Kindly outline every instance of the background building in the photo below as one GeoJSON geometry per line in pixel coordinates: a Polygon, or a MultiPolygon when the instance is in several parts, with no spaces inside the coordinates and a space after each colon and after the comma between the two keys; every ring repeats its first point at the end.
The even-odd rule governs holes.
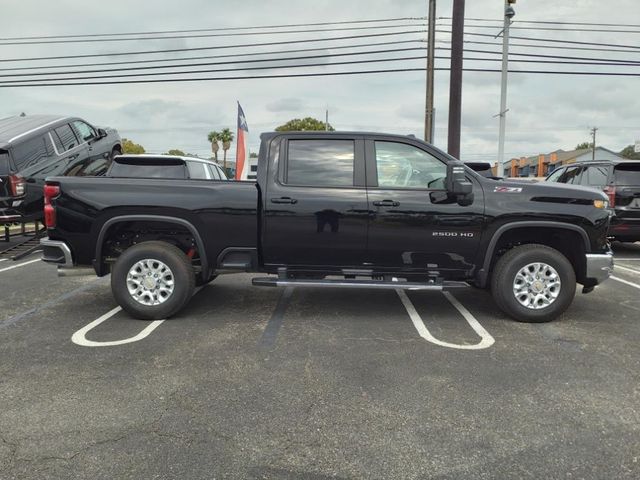
{"type": "MultiPolygon", "coordinates": [[[[580,162],[589,161],[593,160],[593,150],[589,148],[569,151],[565,151],[561,149],[547,154],[540,154],[536,156],[513,158],[503,163],[500,169],[497,163],[494,167],[494,172],[497,176],[510,177],[545,177],[558,167],[564,165],[580,162]]],[[[603,147],[596,147],[595,152],[595,160],[625,160],[622,156],[610,150],[603,147]]]]}

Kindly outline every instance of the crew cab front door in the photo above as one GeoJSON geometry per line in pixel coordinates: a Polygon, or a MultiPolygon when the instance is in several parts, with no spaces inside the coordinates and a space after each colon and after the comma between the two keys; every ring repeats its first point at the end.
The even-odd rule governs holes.
{"type": "Polygon", "coordinates": [[[269,168],[263,207],[263,258],[266,265],[281,265],[301,267],[320,267],[338,271],[343,267],[363,265],[366,252],[368,209],[364,170],[364,141],[356,137],[336,135],[326,136],[309,134],[284,137],[279,144],[279,156],[269,168]]]}
{"type": "Polygon", "coordinates": [[[482,230],[484,209],[483,192],[476,178],[469,176],[474,186],[474,199],[472,205],[462,206],[448,197],[445,188],[446,164],[437,151],[431,152],[423,145],[409,139],[405,141],[381,137],[366,139],[366,166],[369,203],[372,211],[369,223],[367,260],[378,269],[393,272],[445,274],[450,278],[460,276],[472,269],[482,230]]]}

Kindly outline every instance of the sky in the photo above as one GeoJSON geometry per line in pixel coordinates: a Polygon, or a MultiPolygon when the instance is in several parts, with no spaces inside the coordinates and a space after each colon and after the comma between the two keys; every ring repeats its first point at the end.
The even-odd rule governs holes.
{"type": "MultiPolygon", "coordinates": [[[[80,116],[95,125],[115,127],[123,136],[143,145],[148,152],[161,153],[173,148],[209,157],[208,131],[236,127],[237,101],[241,102],[249,127],[249,149],[258,150],[260,135],[293,118],[311,116],[322,120],[328,108],[330,122],[337,130],[365,130],[424,136],[425,70],[413,72],[294,78],[87,86],[0,88],[0,117],[40,113],[80,116]]],[[[2,3],[2,38],[51,35],[69,35],[242,27],[426,16],[427,0],[318,0],[314,2],[193,0],[141,2],[118,0],[99,2],[22,0],[2,3]]],[[[597,144],[618,151],[640,138],[640,77],[534,75],[514,72],[509,75],[506,158],[534,155],[560,149],[568,150],[590,139],[590,127],[598,127],[597,144]]],[[[155,59],[256,52],[278,53],[288,49],[319,48],[312,55],[357,51],[331,48],[331,46],[427,38],[418,20],[377,24],[413,26],[360,30],[321,32],[304,30],[328,29],[332,26],[297,28],[302,33],[257,35],[242,34],[226,37],[193,37],[138,41],[17,45],[0,45],[0,69],[56,64],[52,61],[1,61],[8,59],[83,54],[108,54],[145,50],[206,47],[258,43],[256,47],[130,56],[108,56],[78,60],[59,60],[66,63],[155,59]],[[328,42],[270,46],[262,43],[405,31],[409,30],[419,33],[328,42]]],[[[497,160],[500,73],[464,72],[463,87],[461,156],[463,160],[497,160]]],[[[640,32],[640,1],[618,0],[614,3],[597,0],[517,0],[514,27],[535,26],[517,21],[552,21],[639,24],[635,32],[640,32]]],[[[512,30],[512,35],[637,46],[626,53],[540,49],[512,46],[511,52],[640,60],[640,33],[568,32],[563,26],[561,31],[512,30]]],[[[466,33],[499,34],[500,28],[479,28],[483,25],[500,25],[503,13],[503,0],[466,0],[466,33]],[[472,19],[493,19],[489,23],[472,19]]],[[[236,76],[399,68],[425,68],[423,58],[383,63],[235,72],[236,76]]],[[[449,90],[449,71],[437,71],[435,85],[435,145],[446,150],[449,90]]],[[[619,71],[640,74],[640,66],[583,66],[548,64],[512,63],[511,69],[619,71]]],[[[453,0],[438,0],[437,47],[446,47],[453,0]]],[[[500,57],[467,51],[471,49],[500,50],[500,39],[467,35],[466,40],[498,42],[494,45],[465,44],[466,57],[500,57]]],[[[372,55],[357,58],[424,57],[424,50],[372,55]]],[[[465,61],[466,68],[500,69],[500,62],[465,61]]],[[[354,60],[350,56],[309,60],[307,64],[354,60]]],[[[388,49],[426,46],[423,41],[375,48],[388,49]]],[[[238,68],[238,63],[198,68],[219,69],[238,68]]],[[[435,67],[447,68],[448,59],[438,59],[435,67]]],[[[437,56],[447,56],[447,50],[437,50],[437,56]]],[[[230,75],[216,72],[199,76],[230,75]]]]}

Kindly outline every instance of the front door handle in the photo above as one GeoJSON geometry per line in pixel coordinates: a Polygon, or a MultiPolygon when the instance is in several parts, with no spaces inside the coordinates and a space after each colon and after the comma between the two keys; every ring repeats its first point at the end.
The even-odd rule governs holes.
{"type": "Polygon", "coordinates": [[[384,200],[380,201],[375,201],[373,202],[374,206],[383,207],[396,207],[400,205],[400,202],[395,201],[391,200],[384,200]]]}
{"type": "Polygon", "coordinates": [[[279,198],[273,198],[272,197],[271,202],[277,204],[296,204],[297,200],[293,198],[289,197],[281,197],[279,198]]]}

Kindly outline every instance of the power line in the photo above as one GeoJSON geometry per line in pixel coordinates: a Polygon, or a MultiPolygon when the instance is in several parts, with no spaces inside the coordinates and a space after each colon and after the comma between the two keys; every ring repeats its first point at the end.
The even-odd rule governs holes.
{"type": "MultiPolygon", "coordinates": [[[[510,26],[510,29],[524,30],[541,31],[573,32],[587,32],[610,33],[629,33],[636,34],[640,33],[640,30],[628,30],[606,29],[580,28],[569,28],[547,27],[542,27],[510,26]]],[[[502,25],[496,25],[467,25],[468,28],[487,29],[493,29],[497,30],[502,28],[502,25]]],[[[451,24],[439,24],[439,26],[446,27],[451,27],[451,24]]]]}
{"type": "MultiPolygon", "coordinates": [[[[551,45],[547,45],[527,44],[510,42],[510,46],[524,47],[527,48],[564,50],[583,51],[592,51],[612,53],[636,53],[628,50],[604,48],[582,47],[561,46],[551,45]]],[[[464,44],[488,45],[499,46],[500,44],[496,42],[476,41],[471,41],[465,40],[464,44]]],[[[450,43],[443,41],[438,41],[438,43],[450,43]]]]}
{"type": "Polygon", "coordinates": [[[1,68],[0,71],[15,71],[44,69],[63,68],[86,67],[116,65],[138,64],[183,61],[223,58],[268,55],[276,53],[281,54],[295,53],[332,50],[349,49],[406,44],[411,43],[424,43],[423,39],[417,39],[413,40],[404,40],[363,44],[320,47],[305,49],[301,49],[285,50],[277,52],[262,52],[242,53],[188,57],[164,59],[134,60],[115,62],[106,62],[77,64],[55,65],[47,65],[24,67],[1,68]]]}
{"type": "MultiPolygon", "coordinates": [[[[249,63],[294,60],[316,58],[364,55],[422,50],[427,47],[414,47],[412,48],[388,49],[300,57],[285,57],[245,60],[234,60],[226,62],[208,62],[159,65],[140,67],[140,66],[121,68],[68,71],[45,72],[16,74],[2,74],[1,77],[42,76],[47,75],[92,73],[172,68],[202,66],[225,64],[249,63]]],[[[623,66],[640,65],[640,60],[567,56],[511,52],[510,56],[520,56],[536,58],[547,58],[561,60],[578,60],[585,61],[585,64],[602,65],[610,65],[619,64],[623,66]]],[[[0,70],[0,72],[23,70],[29,70],[57,68],[66,68],[129,64],[152,63],[158,62],[161,60],[140,60],[136,61],[98,63],[80,64],[72,64],[56,66],[28,67],[20,67],[0,70]]],[[[258,53],[233,54],[169,59],[162,59],[162,61],[180,61],[204,59],[233,58],[268,54],[273,52],[262,52],[258,53]]],[[[346,49],[391,44],[424,42],[420,40],[407,40],[409,41],[387,42],[361,45],[332,47],[332,49],[346,49]]],[[[326,48],[313,48],[311,49],[301,49],[276,52],[280,54],[316,51],[326,51],[326,48]]],[[[465,49],[466,52],[500,55],[502,52],[477,49],[465,49]]],[[[451,50],[446,47],[437,47],[438,50],[451,50]]],[[[479,60],[471,58],[466,58],[470,60],[479,60]]],[[[584,64],[581,61],[575,64],[584,64]]]]}
{"type": "MultiPolygon", "coordinates": [[[[605,47],[623,48],[636,49],[640,50],[640,45],[611,44],[605,43],[590,42],[566,40],[543,38],[531,37],[513,36],[510,38],[521,40],[525,40],[539,42],[559,43],[577,45],[585,45],[605,47]]],[[[495,38],[496,35],[470,32],[465,32],[465,35],[495,38]]],[[[451,31],[443,30],[436,30],[439,33],[451,34],[451,31]]]]}
{"type": "MultiPolygon", "coordinates": [[[[244,80],[317,77],[372,74],[410,72],[424,72],[424,68],[401,68],[394,69],[328,72],[323,72],[292,74],[281,74],[246,76],[205,77],[201,78],[148,79],[142,80],[124,80],[101,82],[75,82],[53,83],[34,83],[12,84],[0,83],[0,88],[12,88],[62,86],[85,86],[127,84],[158,83],[171,83],[203,81],[244,80]]],[[[640,73],[612,72],[566,71],[513,70],[509,73],[528,74],[557,75],[586,76],[608,76],[631,77],[640,77],[640,73]]],[[[464,71],[472,72],[499,73],[502,70],[494,69],[464,68],[464,71]]],[[[441,71],[446,71],[450,69],[442,67],[434,70],[441,71]]]]}
{"type": "Polygon", "coordinates": [[[371,30],[421,27],[426,26],[423,24],[399,24],[395,25],[382,25],[359,27],[345,27],[322,29],[288,30],[260,32],[224,33],[219,33],[188,35],[176,35],[145,37],[111,38],[66,39],[64,40],[49,40],[0,42],[0,46],[36,45],[49,44],[90,43],[133,41],[159,40],[174,39],[191,39],[200,38],[248,36],[261,35],[300,34],[343,31],[371,30]]]}
{"type": "MultiPolygon", "coordinates": [[[[565,25],[593,26],[627,27],[632,27],[640,28],[640,24],[605,23],[572,22],[555,21],[525,20],[518,20],[518,23],[546,24],[565,25]]],[[[492,19],[470,18],[466,18],[465,21],[483,21],[498,22],[501,20],[492,19]]],[[[447,20],[451,20],[451,17],[438,17],[438,20],[443,19],[447,20]]]]}
{"type": "MultiPolygon", "coordinates": [[[[139,67],[125,67],[102,69],[71,71],[47,72],[12,74],[0,74],[0,77],[14,77],[56,75],[73,74],[96,73],[107,73],[119,71],[145,70],[175,68],[238,64],[287,61],[294,60],[302,60],[333,57],[351,56],[360,55],[367,55],[413,51],[426,50],[426,47],[413,47],[411,48],[389,49],[319,55],[311,55],[291,57],[279,57],[245,60],[232,60],[217,62],[205,62],[181,64],[158,65],[139,67]]],[[[283,68],[283,66],[271,66],[266,68],[283,68]]],[[[184,73],[195,73],[197,72],[188,71],[184,73]]],[[[210,73],[210,70],[205,71],[210,73]]]]}
{"type": "Polygon", "coordinates": [[[169,53],[190,51],[214,50],[219,49],[238,48],[257,47],[303,43],[326,42],[340,40],[348,40],[362,38],[369,38],[410,34],[419,33],[425,33],[427,30],[413,30],[409,31],[380,33],[376,34],[357,35],[325,38],[292,40],[231,45],[224,45],[201,47],[138,51],[130,52],[118,52],[94,54],[89,54],[58,56],[21,58],[0,59],[0,62],[16,62],[42,60],[54,60],[80,58],[88,58],[135,55],[169,53]]]}
{"type": "MultiPolygon", "coordinates": [[[[95,80],[117,78],[152,77],[172,75],[248,71],[335,66],[342,65],[349,65],[418,60],[425,60],[425,55],[417,56],[389,58],[360,60],[353,60],[337,62],[284,65],[276,65],[241,67],[226,69],[208,69],[181,71],[119,74],[109,75],[94,75],[75,77],[59,77],[50,80],[57,81],[95,80]]],[[[576,65],[593,65],[640,66],[639,63],[624,64],[593,62],[582,62],[555,60],[531,60],[521,59],[514,62],[549,64],[576,65]]],[[[296,60],[310,60],[320,58],[325,58],[332,55],[320,55],[283,59],[279,58],[244,61],[240,63],[257,62],[266,62],[296,60]]],[[[53,73],[0,75],[0,77],[7,77],[45,75],[63,75],[89,73],[90,71],[82,72],[57,72],[53,73]]],[[[35,79],[2,80],[2,84],[15,84],[34,81],[35,79]]],[[[469,61],[501,61],[501,58],[465,58],[469,61]]],[[[239,63],[232,61],[214,62],[203,64],[208,66],[239,63]]],[[[98,70],[97,73],[110,73],[118,69],[98,70]]],[[[184,65],[164,66],[160,68],[184,67],[184,65]]],[[[451,59],[440,56],[436,59],[451,59]]],[[[405,49],[409,50],[420,50],[418,49],[405,49]]],[[[142,67],[147,69],[152,67],[142,67]]]]}
{"type": "Polygon", "coordinates": [[[59,35],[19,37],[10,37],[0,38],[0,41],[25,40],[42,39],[57,39],[87,37],[107,37],[120,36],[143,35],[169,34],[178,33],[210,32],[217,31],[231,31],[257,29],[270,29],[335,25],[372,23],[381,22],[410,21],[426,20],[426,17],[395,17],[397,18],[381,19],[351,20],[343,21],[307,23],[274,25],[268,25],[241,27],[225,27],[194,29],[173,30],[138,32],[125,32],[113,33],[91,34],[59,35]]]}

